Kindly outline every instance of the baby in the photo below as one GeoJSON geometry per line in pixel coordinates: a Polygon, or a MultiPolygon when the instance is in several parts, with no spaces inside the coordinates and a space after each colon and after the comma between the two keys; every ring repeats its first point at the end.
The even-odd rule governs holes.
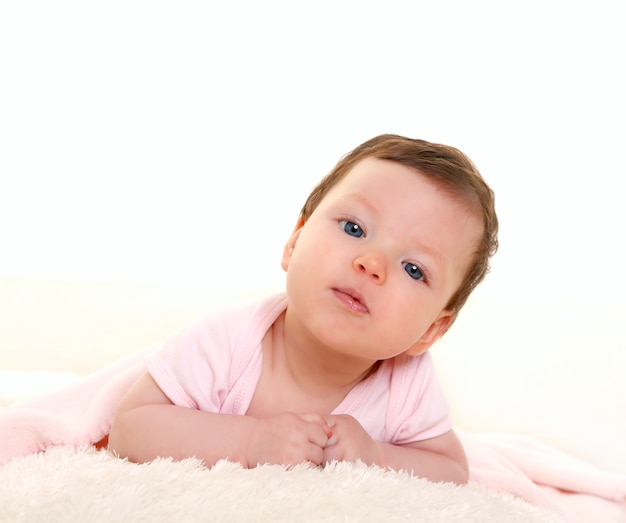
{"type": "Polygon", "coordinates": [[[445,397],[434,373],[428,349],[449,329],[472,290],[488,272],[490,257],[497,251],[497,222],[493,194],[469,159],[456,148],[395,135],[381,135],[365,142],[344,157],[310,194],[283,252],[281,264],[286,273],[286,291],[222,311],[177,333],[147,360],[148,372],[131,388],[120,405],[109,436],[109,449],[133,461],[144,462],[164,455],[179,459],[196,455],[209,466],[223,458],[251,467],[266,463],[288,465],[308,462],[316,467],[337,460],[357,461],[408,472],[435,481],[468,482],[468,467],[464,451],[453,430],[445,397]]]}

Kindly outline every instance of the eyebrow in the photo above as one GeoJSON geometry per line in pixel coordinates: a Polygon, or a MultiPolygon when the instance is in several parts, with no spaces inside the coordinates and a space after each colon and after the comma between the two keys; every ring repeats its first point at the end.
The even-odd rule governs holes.
{"type": "Polygon", "coordinates": [[[360,194],[356,193],[347,193],[346,197],[351,199],[364,206],[371,212],[375,214],[380,214],[377,208],[364,197],[360,194]]]}

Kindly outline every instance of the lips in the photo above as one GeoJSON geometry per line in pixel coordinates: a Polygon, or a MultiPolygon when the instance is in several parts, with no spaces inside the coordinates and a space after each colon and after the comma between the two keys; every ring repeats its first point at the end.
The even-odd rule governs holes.
{"type": "Polygon", "coordinates": [[[369,310],[364,301],[362,296],[356,291],[352,289],[344,289],[334,288],[333,292],[340,302],[350,311],[360,314],[367,314],[369,310]]]}

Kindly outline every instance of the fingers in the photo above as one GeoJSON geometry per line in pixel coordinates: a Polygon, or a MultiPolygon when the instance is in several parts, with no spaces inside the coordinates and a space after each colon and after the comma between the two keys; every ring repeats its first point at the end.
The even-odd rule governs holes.
{"type": "Polygon", "coordinates": [[[330,438],[332,435],[332,426],[334,426],[334,420],[329,420],[324,416],[320,414],[312,413],[308,413],[299,415],[304,420],[315,425],[315,424],[321,427],[325,434],[326,438],[330,438]]]}
{"type": "Polygon", "coordinates": [[[324,448],[327,448],[331,446],[336,444],[338,440],[338,438],[336,434],[332,434],[330,438],[329,437],[324,448]]]}
{"type": "Polygon", "coordinates": [[[310,423],[307,428],[308,436],[309,441],[316,446],[321,449],[325,448],[329,439],[329,434],[320,424],[310,423]]]}
{"type": "Polygon", "coordinates": [[[303,414],[299,414],[300,418],[308,422],[317,423],[325,423],[325,419],[322,415],[314,413],[305,413],[303,414]]]}
{"type": "Polygon", "coordinates": [[[315,466],[319,466],[325,462],[325,453],[323,448],[315,444],[311,444],[307,458],[308,462],[315,466]]]}
{"type": "Polygon", "coordinates": [[[324,450],[324,455],[323,460],[321,463],[322,465],[326,465],[335,461],[344,461],[344,456],[342,450],[341,445],[329,445],[324,450]]]}
{"type": "Polygon", "coordinates": [[[327,431],[328,429],[322,417],[318,415],[301,416],[291,413],[285,413],[280,415],[258,420],[257,426],[251,435],[250,443],[246,452],[246,459],[250,465],[254,466],[258,463],[270,463],[286,465],[293,465],[309,461],[317,466],[324,461],[324,447],[328,439],[327,431]]]}

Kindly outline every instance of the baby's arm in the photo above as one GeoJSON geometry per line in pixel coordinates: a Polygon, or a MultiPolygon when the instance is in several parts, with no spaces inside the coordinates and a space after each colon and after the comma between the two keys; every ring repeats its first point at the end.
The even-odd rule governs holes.
{"type": "Polygon", "coordinates": [[[109,448],[120,456],[136,462],[146,462],[158,457],[171,457],[178,460],[193,456],[200,458],[208,467],[221,459],[227,459],[251,467],[264,463],[292,465],[307,461],[317,465],[323,462],[324,450],[330,432],[322,416],[300,416],[288,413],[265,419],[257,419],[249,416],[212,413],[174,405],[158,386],[150,374],[146,374],[133,385],[120,404],[109,437],[109,448]]]}
{"type": "Polygon", "coordinates": [[[371,438],[356,419],[346,414],[327,418],[333,434],[328,443],[325,452],[325,461],[339,460],[352,461],[359,459],[368,464],[374,464],[400,471],[404,470],[436,482],[443,481],[464,484],[468,481],[468,464],[464,450],[456,434],[451,430],[440,436],[405,445],[395,445],[376,441],[371,438]]]}

